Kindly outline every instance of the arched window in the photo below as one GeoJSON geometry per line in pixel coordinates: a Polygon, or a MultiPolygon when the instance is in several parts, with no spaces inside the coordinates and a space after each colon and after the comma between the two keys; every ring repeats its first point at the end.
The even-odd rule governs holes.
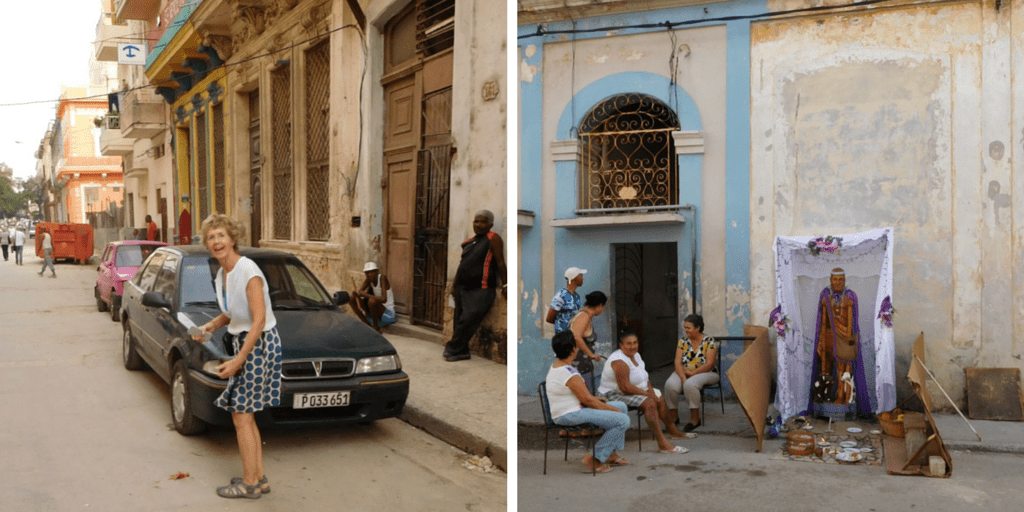
{"type": "Polygon", "coordinates": [[[596,210],[678,205],[678,169],[672,133],[680,128],[677,115],[665,104],[656,98],[641,94],[632,93],[613,96],[596,105],[583,119],[579,128],[580,152],[580,210],[596,210]]]}

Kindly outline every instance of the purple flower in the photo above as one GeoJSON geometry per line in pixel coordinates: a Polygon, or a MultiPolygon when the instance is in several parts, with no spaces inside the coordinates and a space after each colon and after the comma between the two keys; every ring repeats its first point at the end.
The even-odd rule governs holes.
{"type": "Polygon", "coordinates": [[[890,328],[893,326],[893,317],[895,313],[895,310],[891,302],[890,296],[886,296],[883,300],[877,317],[881,319],[886,326],[890,328]]]}
{"type": "Polygon", "coordinates": [[[807,247],[813,255],[818,256],[822,250],[829,253],[836,253],[842,246],[842,237],[834,237],[828,234],[828,236],[816,238],[808,242],[807,247]]]}

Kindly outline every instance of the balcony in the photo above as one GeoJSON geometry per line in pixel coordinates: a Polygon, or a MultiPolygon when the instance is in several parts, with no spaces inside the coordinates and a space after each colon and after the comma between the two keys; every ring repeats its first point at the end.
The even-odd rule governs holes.
{"type": "Polygon", "coordinates": [[[152,88],[145,88],[130,91],[124,94],[121,104],[121,116],[120,123],[122,135],[128,140],[151,138],[160,134],[167,128],[165,108],[166,105],[162,99],[154,93],[152,88]]]}
{"type": "Polygon", "coordinates": [[[133,149],[133,141],[123,137],[120,128],[120,118],[115,114],[108,113],[102,120],[100,136],[100,153],[104,156],[124,156],[132,153],[133,149]]]}
{"type": "Polygon", "coordinates": [[[115,0],[114,11],[117,17],[124,20],[134,20],[147,21],[155,18],[157,9],[159,8],[160,0],[115,0]]]}
{"type": "Polygon", "coordinates": [[[95,57],[97,61],[114,62],[118,61],[118,43],[122,43],[129,42],[130,32],[128,25],[124,21],[120,20],[112,13],[107,12],[102,14],[96,28],[95,57]]]}

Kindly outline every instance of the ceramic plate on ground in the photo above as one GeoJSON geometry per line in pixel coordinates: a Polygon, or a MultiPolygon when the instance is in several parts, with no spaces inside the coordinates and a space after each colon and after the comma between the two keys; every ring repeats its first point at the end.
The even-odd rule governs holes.
{"type": "Polygon", "coordinates": [[[852,448],[857,446],[857,442],[853,441],[845,441],[840,443],[840,446],[844,448],[852,448]]]}
{"type": "Polygon", "coordinates": [[[871,430],[870,433],[874,435],[879,435],[883,433],[879,430],[871,430]]]}
{"type": "Polygon", "coordinates": [[[848,454],[855,454],[860,453],[863,451],[857,448],[848,447],[843,450],[848,454]]]}
{"type": "Polygon", "coordinates": [[[864,447],[866,448],[861,448],[859,449],[860,453],[870,453],[872,452],[872,448],[868,447],[864,447]]]}
{"type": "Polygon", "coordinates": [[[859,453],[847,453],[843,452],[835,455],[835,458],[841,461],[848,462],[857,462],[862,459],[862,455],[859,453]]]}
{"type": "Polygon", "coordinates": [[[807,430],[811,430],[813,429],[813,425],[809,424],[802,426],[802,429],[807,430]]]}
{"type": "Polygon", "coordinates": [[[859,433],[863,432],[862,429],[854,427],[852,427],[845,429],[850,433],[859,433]]]}

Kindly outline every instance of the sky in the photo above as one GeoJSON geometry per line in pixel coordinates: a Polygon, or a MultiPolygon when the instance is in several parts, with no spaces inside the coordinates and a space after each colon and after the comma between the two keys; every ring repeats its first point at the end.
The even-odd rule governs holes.
{"type": "Polygon", "coordinates": [[[0,5],[0,45],[8,49],[4,56],[4,70],[0,77],[0,160],[12,167],[16,178],[27,178],[36,175],[36,160],[34,156],[50,120],[54,119],[57,99],[62,86],[85,86],[88,82],[88,63],[94,48],[96,25],[100,17],[101,0],[41,0],[15,1],[5,0],[0,5]],[[10,104],[37,101],[44,103],[21,106],[9,106],[10,104]]]}

